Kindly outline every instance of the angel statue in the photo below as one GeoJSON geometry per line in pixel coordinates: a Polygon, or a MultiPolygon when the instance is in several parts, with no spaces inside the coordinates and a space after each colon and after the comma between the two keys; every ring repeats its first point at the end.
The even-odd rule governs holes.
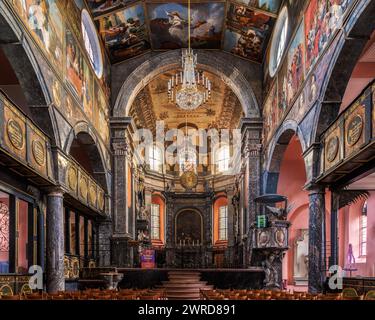
{"type": "Polygon", "coordinates": [[[268,206],[265,207],[271,212],[272,216],[272,218],[276,220],[287,220],[287,216],[290,211],[292,210],[293,206],[291,203],[287,208],[280,208],[268,206]]]}

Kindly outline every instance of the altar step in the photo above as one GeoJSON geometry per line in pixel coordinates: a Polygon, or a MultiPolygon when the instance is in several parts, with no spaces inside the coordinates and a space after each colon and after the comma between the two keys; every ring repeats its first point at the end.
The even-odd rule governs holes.
{"type": "Polygon", "coordinates": [[[169,271],[168,274],[168,281],[163,281],[160,287],[165,289],[166,294],[168,299],[173,300],[200,300],[200,290],[212,290],[214,286],[208,285],[206,281],[200,281],[201,275],[199,272],[189,271],[169,271]]]}

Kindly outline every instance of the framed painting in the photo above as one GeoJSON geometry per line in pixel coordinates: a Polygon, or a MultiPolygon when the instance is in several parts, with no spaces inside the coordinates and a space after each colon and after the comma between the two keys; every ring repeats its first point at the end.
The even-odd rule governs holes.
{"type": "Polygon", "coordinates": [[[282,0],[236,0],[236,2],[244,4],[248,6],[263,10],[274,14],[277,14],[280,8],[280,7],[282,0]]]}
{"type": "Polygon", "coordinates": [[[62,51],[63,28],[62,16],[61,12],[62,8],[61,2],[54,0],[26,0],[22,1],[13,1],[13,4],[17,13],[25,23],[27,27],[43,51],[44,49],[57,71],[62,71],[62,67],[61,60],[63,55],[62,51]]]}
{"type": "Polygon", "coordinates": [[[139,5],[132,6],[116,12],[107,16],[102,17],[98,20],[100,35],[101,35],[108,50],[111,61],[116,62],[133,57],[144,52],[150,48],[149,39],[145,18],[144,8],[142,4],[137,4],[139,5]]]}
{"type": "Polygon", "coordinates": [[[117,10],[135,2],[137,0],[87,0],[87,2],[94,17],[95,17],[107,14],[115,10],[117,10]]]}
{"type": "Polygon", "coordinates": [[[82,101],[82,97],[84,77],[83,64],[84,61],[79,47],[70,29],[66,29],[66,79],[68,83],[71,87],[78,98],[82,101]]]}
{"type": "MultiPolygon", "coordinates": [[[[158,50],[176,49],[188,47],[188,9],[186,3],[147,3],[148,18],[150,26],[150,35],[152,48],[158,50]]],[[[198,49],[203,49],[207,48],[214,49],[219,49],[221,45],[222,33],[223,32],[225,4],[222,1],[217,3],[195,3],[191,4],[191,47],[198,49]]]]}
{"type": "Polygon", "coordinates": [[[287,102],[289,106],[298,91],[304,80],[305,57],[304,52],[304,32],[303,23],[301,23],[292,41],[288,52],[287,59],[287,102]]]}

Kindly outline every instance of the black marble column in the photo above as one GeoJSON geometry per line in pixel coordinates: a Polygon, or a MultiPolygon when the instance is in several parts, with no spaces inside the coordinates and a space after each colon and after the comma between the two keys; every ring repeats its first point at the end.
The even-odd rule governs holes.
{"type": "Polygon", "coordinates": [[[331,214],[330,218],[331,222],[330,227],[330,243],[331,249],[329,263],[329,267],[333,266],[338,265],[338,197],[339,197],[333,190],[331,193],[331,214]]]}
{"type": "Polygon", "coordinates": [[[46,248],[46,257],[47,263],[46,267],[47,285],[47,291],[50,293],[54,293],[58,291],[65,291],[64,266],[64,232],[63,217],[64,213],[63,208],[63,193],[61,189],[57,188],[52,190],[51,189],[47,197],[47,203],[46,226],[47,231],[46,248]]]}
{"type": "Polygon", "coordinates": [[[309,260],[308,289],[310,293],[317,293],[322,292],[325,279],[325,206],[325,193],[323,187],[313,186],[309,191],[309,260]]]}
{"type": "Polygon", "coordinates": [[[127,190],[132,186],[128,186],[128,169],[127,167],[130,156],[130,148],[128,140],[128,137],[131,124],[131,118],[127,117],[123,118],[112,118],[110,122],[111,126],[112,136],[113,162],[113,188],[112,192],[113,208],[113,236],[111,240],[111,263],[119,267],[128,267],[132,266],[132,261],[130,261],[130,249],[127,241],[135,236],[131,233],[135,228],[128,223],[132,220],[129,216],[133,213],[128,208],[127,190]]]}
{"type": "Polygon", "coordinates": [[[252,235],[250,226],[254,223],[258,208],[253,199],[260,195],[261,185],[261,152],[262,148],[261,141],[263,123],[262,119],[254,118],[243,118],[241,121],[241,127],[242,143],[244,146],[242,152],[242,165],[248,168],[249,172],[249,181],[246,181],[248,190],[247,219],[246,223],[247,229],[243,231],[246,238],[244,260],[244,266],[247,267],[251,266],[252,260],[252,254],[251,243],[252,235]]]}

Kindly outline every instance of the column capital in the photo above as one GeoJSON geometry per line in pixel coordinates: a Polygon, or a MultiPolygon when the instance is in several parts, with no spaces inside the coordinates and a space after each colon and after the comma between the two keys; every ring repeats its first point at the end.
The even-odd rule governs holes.
{"type": "Polygon", "coordinates": [[[110,125],[111,129],[117,130],[126,129],[132,124],[132,118],[130,117],[111,117],[109,123],[110,121],[110,125]]]}
{"type": "Polygon", "coordinates": [[[65,192],[61,186],[52,186],[44,189],[46,192],[48,197],[63,197],[65,192]]]}
{"type": "Polygon", "coordinates": [[[117,139],[113,142],[112,143],[112,148],[115,156],[126,156],[128,152],[129,148],[129,145],[126,139],[125,138],[123,139],[117,139]]]}
{"type": "Polygon", "coordinates": [[[325,194],[325,187],[326,186],[313,183],[309,183],[304,186],[304,190],[308,191],[309,193],[309,195],[320,194],[325,194]]]}
{"type": "Polygon", "coordinates": [[[262,118],[247,118],[245,117],[241,119],[240,125],[241,131],[246,130],[244,129],[249,129],[262,130],[263,126],[263,122],[262,118]]]}

